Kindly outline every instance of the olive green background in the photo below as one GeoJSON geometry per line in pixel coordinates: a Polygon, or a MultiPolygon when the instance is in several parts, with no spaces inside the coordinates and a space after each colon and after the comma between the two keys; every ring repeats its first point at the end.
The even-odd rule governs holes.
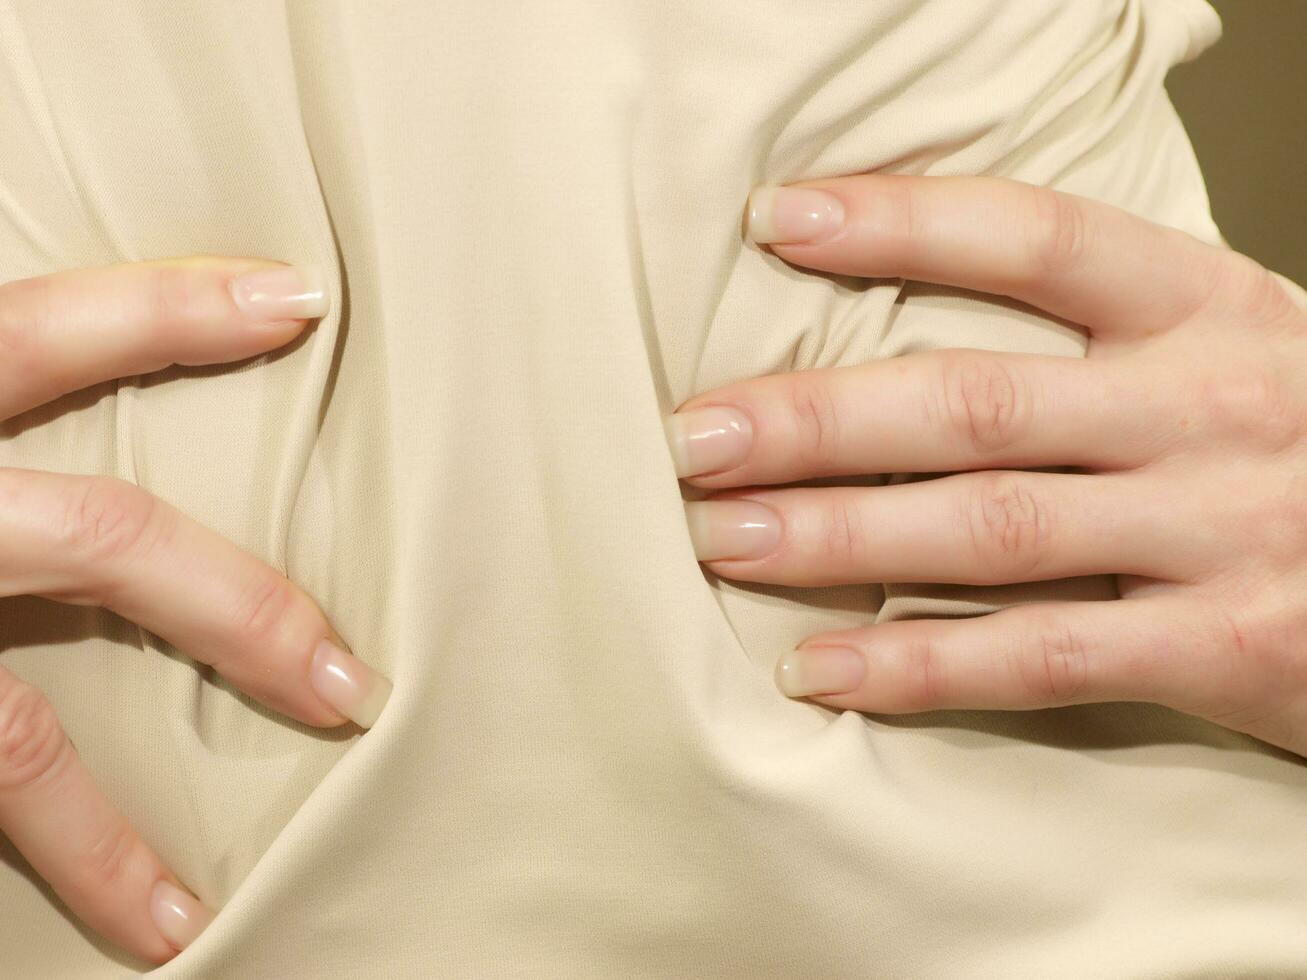
{"type": "Polygon", "coordinates": [[[1196,61],[1173,69],[1167,85],[1193,142],[1208,183],[1214,214],[1230,245],[1307,286],[1307,196],[1303,188],[1307,138],[1307,0],[1213,0],[1225,26],[1223,39],[1196,61]]]}

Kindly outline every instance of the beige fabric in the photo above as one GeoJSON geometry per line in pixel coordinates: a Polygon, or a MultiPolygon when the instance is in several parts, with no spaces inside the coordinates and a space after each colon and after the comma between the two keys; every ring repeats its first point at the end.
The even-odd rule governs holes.
{"type": "MultiPolygon", "coordinates": [[[[109,616],[26,599],[0,602],[2,662],[47,691],[102,784],[189,885],[223,913],[160,978],[1265,977],[1307,975],[1307,773],[1300,759],[1151,705],[1111,705],[1022,714],[956,712],[904,719],[841,714],[780,698],[769,677],[775,657],[811,632],[897,616],[968,613],[1049,595],[1111,596],[1107,579],[1002,590],[871,588],[769,589],[706,579],[691,550],[659,419],[688,395],[738,378],[958,345],[1079,355],[1082,336],[1016,305],[942,289],[804,275],[741,240],[742,202],[753,183],[859,171],[1010,175],[1093,195],[1216,241],[1199,172],[1160,84],[1167,67],[1213,42],[1220,25],[1200,0],[439,0],[0,0],[0,277],[13,278],[74,266],[208,251],[324,263],[336,310],[289,353],[235,369],[187,370],[99,387],[4,427],[0,463],[131,478],[281,567],[319,599],[357,653],[395,678],[395,695],[379,725],[365,737],[307,731],[256,708],[150,636],[109,616]]],[[[122,977],[140,969],[81,931],[8,851],[0,865],[0,974],[6,977],[122,977]]]]}

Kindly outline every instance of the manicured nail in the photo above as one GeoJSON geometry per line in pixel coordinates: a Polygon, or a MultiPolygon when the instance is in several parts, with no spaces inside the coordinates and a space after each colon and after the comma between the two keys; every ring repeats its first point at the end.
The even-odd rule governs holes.
{"type": "Polygon", "coordinates": [[[866,668],[864,657],[857,651],[844,647],[808,647],[787,653],[778,660],[775,673],[776,683],[781,692],[790,697],[799,697],[848,693],[860,687],[865,676],[866,668]]]}
{"type": "Polygon", "coordinates": [[[194,941],[213,919],[214,914],[193,896],[165,880],[160,880],[153,889],[150,900],[150,912],[157,929],[166,941],[177,950],[184,950],[194,941]]]}
{"type": "Polygon", "coordinates": [[[720,406],[707,406],[671,415],[665,419],[664,425],[677,476],[688,477],[734,468],[745,461],[752,445],[752,428],[749,418],[737,410],[720,406]]]}
{"type": "Polygon", "coordinates": [[[753,190],[749,197],[747,235],[757,243],[787,243],[792,244],[813,243],[830,238],[843,227],[845,216],[844,208],[840,199],[829,193],[809,188],[762,186],[753,190]]]}
{"type": "Polygon", "coordinates": [[[691,539],[697,558],[701,561],[762,558],[773,552],[781,541],[781,526],[778,514],[769,507],[753,501],[741,500],[688,501],[684,506],[691,539]]]}
{"type": "Polygon", "coordinates": [[[317,695],[330,706],[363,728],[370,728],[376,723],[392,691],[392,683],[374,671],[361,661],[329,641],[323,639],[313,656],[310,671],[310,681],[317,695]]]}
{"type": "Polygon", "coordinates": [[[324,274],[315,266],[281,266],[256,270],[234,278],[230,284],[230,291],[238,307],[251,319],[265,321],[318,318],[324,316],[330,307],[324,274]]]}

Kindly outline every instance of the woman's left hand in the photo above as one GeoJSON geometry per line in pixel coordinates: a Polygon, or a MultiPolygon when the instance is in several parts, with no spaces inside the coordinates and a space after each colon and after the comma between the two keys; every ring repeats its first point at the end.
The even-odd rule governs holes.
{"type": "Polygon", "coordinates": [[[777,664],[780,689],[834,707],[888,714],[946,708],[1027,709],[1103,701],[1156,701],[1307,756],[1307,293],[1247,258],[1100,203],[1007,180],[860,175],[755,191],[750,206],[750,236],[793,264],[840,274],[921,280],[1013,297],[1087,328],[1091,338],[1086,359],[956,349],[908,355],[860,366],[800,372],[745,381],[692,397],[667,423],[678,475],[716,494],[685,506],[696,553],[713,572],[732,579],[800,586],[881,582],[995,584],[1116,573],[1120,600],[1028,603],[972,619],[897,621],[810,637],[777,664]],[[764,488],[814,477],[899,472],[952,474],[890,487],[764,488]],[[1065,466],[1070,474],[1030,471],[1065,466]]]}

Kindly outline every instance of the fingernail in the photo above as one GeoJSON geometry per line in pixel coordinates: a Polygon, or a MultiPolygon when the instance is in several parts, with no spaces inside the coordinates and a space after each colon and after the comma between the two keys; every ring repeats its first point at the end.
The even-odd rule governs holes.
{"type": "Polygon", "coordinates": [[[184,950],[194,941],[213,919],[214,914],[196,898],[165,880],[161,880],[155,885],[150,900],[151,917],[163,938],[177,950],[184,950]]]}
{"type": "Polygon", "coordinates": [[[665,419],[664,425],[677,476],[688,477],[733,468],[743,463],[749,454],[752,442],[752,428],[749,418],[737,410],[720,406],[709,406],[671,415],[665,419]]]}
{"type": "Polygon", "coordinates": [[[775,673],[776,683],[781,692],[790,697],[843,694],[857,689],[863,682],[866,670],[865,658],[857,651],[844,647],[808,647],[787,653],[778,660],[775,673]]]}
{"type": "Polygon", "coordinates": [[[313,655],[310,671],[310,682],[317,695],[330,706],[363,728],[370,728],[376,723],[393,689],[391,682],[374,671],[361,661],[329,641],[323,640],[313,655]]]}
{"type": "Polygon", "coordinates": [[[230,284],[230,291],[238,307],[251,319],[266,321],[294,319],[310,319],[324,316],[330,307],[324,274],[315,266],[282,266],[256,270],[234,278],[230,284]]]}
{"type": "Polygon", "coordinates": [[[697,558],[701,561],[762,558],[773,552],[780,543],[781,531],[779,515],[769,507],[753,501],[739,500],[688,501],[684,506],[691,539],[697,558]]]}
{"type": "Polygon", "coordinates": [[[809,188],[762,186],[753,190],[749,197],[747,235],[757,243],[788,243],[792,244],[813,243],[829,238],[843,227],[845,216],[844,208],[840,199],[829,193],[809,188]]]}

